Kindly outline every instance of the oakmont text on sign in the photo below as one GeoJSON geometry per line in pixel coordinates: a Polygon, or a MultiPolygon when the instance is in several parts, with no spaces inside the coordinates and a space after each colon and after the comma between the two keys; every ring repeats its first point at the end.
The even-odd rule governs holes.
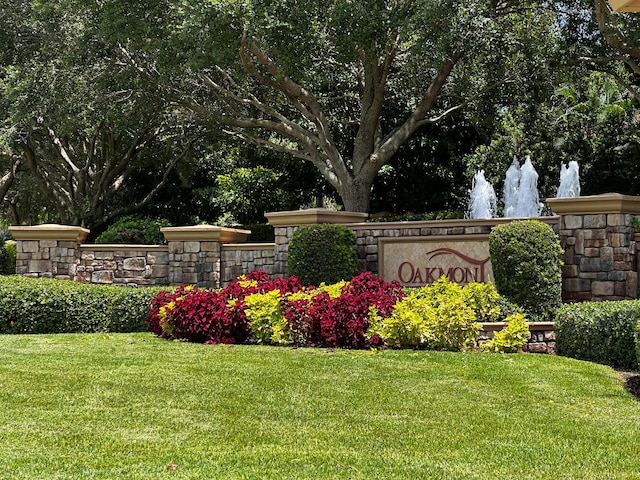
{"type": "Polygon", "coordinates": [[[488,236],[439,236],[426,238],[389,238],[380,240],[380,273],[386,281],[398,280],[403,286],[418,287],[432,283],[444,276],[453,282],[463,285],[473,282],[488,282],[493,280],[489,251],[488,236]]]}

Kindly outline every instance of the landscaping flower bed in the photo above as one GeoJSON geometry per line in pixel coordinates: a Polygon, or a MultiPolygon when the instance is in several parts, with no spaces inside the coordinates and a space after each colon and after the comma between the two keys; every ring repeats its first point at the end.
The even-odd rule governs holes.
{"type": "Polygon", "coordinates": [[[148,320],[151,332],[162,337],[204,343],[253,343],[298,346],[314,346],[349,348],[412,347],[446,350],[468,350],[476,347],[481,322],[506,321],[507,328],[482,345],[487,351],[516,351],[526,343],[527,329],[523,313],[505,314],[502,301],[492,284],[473,283],[462,287],[443,278],[431,285],[405,292],[398,282],[387,282],[366,271],[350,281],[316,287],[303,285],[297,277],[271,280],[263,270],[239,278],[222,290],[210,290],[187,286],[161,293],[153,300],[148,320]]]}

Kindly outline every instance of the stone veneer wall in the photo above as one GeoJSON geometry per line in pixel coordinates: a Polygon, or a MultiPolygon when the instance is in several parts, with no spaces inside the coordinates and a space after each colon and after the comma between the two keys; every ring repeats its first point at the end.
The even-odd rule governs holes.
{"type": "Polygon", "coordinates": [[[563,301],[604,300],[638,299],[638,275],[637,240],[633,226],[635,215],[640,215],[640,198],[616,194],[607,194],[598,196],[561,199],[549,199],[548,203],[555,212],[560,214],[560,223],[559,234],[561,243],[565,251],[563,271],[563,301]]]}
{"type": "MultiPolygon", "coordinates": [[[[555,343],[556,337],[553,322],[529,322],[530,335],[527,342],[522,349],[524,352],[535,353],[541,353],[555,355],[555,343]]],[[[482,329],[479,334],[478,345],[493,338],[495,332],[501,330],[506,325],[503,323],[482,323],[482,329]]]]}
{"type": "Polygon", "coordinates": [[[123,286],[165,285],[169,284],[169,255],[167,246],[141,245],[81,245],[79,249],[80,253],[80,258],[76,260],[76,271],[75,280],[84,283],[124,285],[123,286]]]}
{"type": "Polygon", "coordinates": [[[162,229],[168,245],[94,245],[82,244],[89,231],[79,227],[56,225],[43,225],[34,227],[9,227],[17,245],[16,274],[32,277],[45,277],[79,281],[86,283],[111,284],[129,286],[190,284],[202,287],[215,288],[224,286],[239,275],[257,269],[263,269],[272,274],[275,254],[275,244],[240,244],[251,232],[241,230],[205,225],[185,227],[170,227],[162,229]]]}
{"type": "MultiPolygon", "coordinates": [[[[379,273],[378,263],[379,259],[379,241],[383,239],[404,237],[417,239],[430,237],[465,236],[472,240],[474,236],[486,238],[490,233],[493,226],[510,222],[514,219],[497,218],[484,220],[461,219],[457,220],[390,222],[352,223],[354,219],[363,217],[348,217],[349,212],[334,212],[324,211],[316,223],[341,223],[353,230],[356,234],[359,264],[360,271],[372,271],[375,275],[379,273]]],[[[314,223],[307,211],[299,212],[293,211],[267,214],[270,223],[274,226],[276,249],[276,256],[274,272],[275,276],[286,276],[287,270],[288,244],[292,236],[299,226],[314,223]]],[[[539,219],[550,224],[554,230],[558,230],[559,217],[540,217],[539,219]]]]}
{"type": "MultiPolygon", "coordinates": [[[[640,260],[637,244],[639,238],[634,227],[640,217],[640,198],[616,194],[601,195],[572,198],[547,199],[547,203],[558,216],[552,217],[539,217],[538,219],[549,223],[559,235],[562,246],[565,250],[563,272],[563,300],[570,301],[635,299],[639,297],[638,267],[640,260]]],[[[296,229],[303,225],[317,223],[342,223],[356,232],[360,269],[379,273],[380,239],[405,237],[416,238],[465,236],[471,239],[475,236],[488,236],[493,226],[515,220],[509,219],[429,221],[430,222],[363,223],[363,217],[349,212],[331,212],[320,208],[305,211],[277,212],[266,215],[275,230],[276,252],[274,276],[286,276],[288,243],[296,229]]]]}
{"type": "MultiPolygon", "coordinates": [[[[205,287],[224,286],[236,277],[255,269],[264,269],[275,278],[287,276],[288,242],[299,225],[323,223],[342,223],[353,229],[356,234],[361,269],[379,273],[380,240],[397,238],[460,237],[488,236],[493,226],[514,219],[454,220],[423,222],[364,223],[367,214],[312,209],[300,211],[267,213],[267,217],[275,230],[275,244],[238,245],[251,232],[207,225],[162,228],[168,242],[166,253],[163,247],[145,247],[83,246],[88,230],[78,227],[47,225],[32,227],[9,227],[17,243],[17,273],[25,276],[61,278],[104,283],[131,284],[192,284],[205,287]]],[[[640,216],[640,198],[614,194],[596,196],[546,200],[558,217],[540,217],[558,231],[565,252],[563,274],[563,297],[564,301],[638,299],[638,237],[635,232],[636,215],[640,216]]]]}
{"type": "MultiPolygon", "coordinates": [[[[452,220],[409,222],[383,222],[347,225],[356,233],[358,252],[361,272],[367,270],[377,274],[379,271],[378,267],[379,255],[379,240],[383,238],[394,238],[409,237],[418,239],[428,237],[466,236],[471,240],[475,236],[488,237],[493,227],[499,224],[510,223],[513,219],[496,218],[488,220],[452,220]]],[[[551,225],[553,229],[557,232],[559,217],[540,217],[539,219],[551,225]]]]}
{"type": "Polygon", "coordinates": [[[246,274],[254,270],[264,270],[272,277],[274,273],[275,247],[275,243],[250,243],[246,244],[226,244],[222,246],[221,259],[222,264],[221,275],[221,284],[226,285],[241,275],[246,274]]]}

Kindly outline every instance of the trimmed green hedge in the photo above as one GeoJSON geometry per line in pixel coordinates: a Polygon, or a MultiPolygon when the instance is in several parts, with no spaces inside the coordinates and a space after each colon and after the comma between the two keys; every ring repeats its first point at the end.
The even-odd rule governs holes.
{"type": "Polygon", "coordinates": [[[640,366],[640,321],[639,321],[636,326],[635,338],[636,356],[637,361],[639,366],[640,366]]]}
{"type": "Polygon", "coordinates": [[[171,226],[170,222],[166,220],[131,215],[119,218],[115,223],[111,225],[95,239],[95,244],[145,244],[154,245],[167,243],[164,237],[160,230],[163,227],[171,226]]]}
{"type": "Polygon", "coordinates": [[[303,284],[317,286],[321,283],[331,284],[350,279],[356,275],[358,271],[356,236],[353,231],[342,225],[332,224],[303,225],[293,233],[288,248],[288,276],[298,276],[303,284]]]}
{"type": "Polygon", "coordinates": [[[248,244],[252,242],[257,243],[266,242],[271,243],[275,241],[275,236],[274,227],[269,224],[245,224],[238,227],[232,227],[235,228],[245,229],[251,231],[251,233],[247,239],[248,244]]]}
{"type": "Polygon", "coordinates": [[[638,323],[640,319],[640,300],[630,300],[629,301],[591,302],[564,305],[557,310],[557,316],[555,325],[556,341],[556,350],[559,355],[605,364],[616,368],[637,369],[639,361],[636,352],[640,355],[640,345],[636,345],[636,339],[640,340],[636,333],[638,323]]]}
{"type": "Polygon", "coordinates": [[[150,308],[151,299],[167,287],[126,288],[108,285],[93,285],[61,280],[45,279],[33,279],[16,276],[0,277],[0,333],[8,334],[81,333],[110,332],[139,332],[148,330],[145,320],[150,308]]]}

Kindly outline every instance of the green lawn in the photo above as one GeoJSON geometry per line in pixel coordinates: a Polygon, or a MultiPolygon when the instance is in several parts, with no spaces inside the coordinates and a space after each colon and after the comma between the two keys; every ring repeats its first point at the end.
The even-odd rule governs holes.
{"type": "Polygon", "coordinates": [[[336,351],[247,346],[209,346],[164,341],[147,334],[0,336],[0,479],[211,479],[222,478],[327,479],[422,478],[445,479],[640,479],[640,403],[626,392],[615,372],[603,366],[556,357],[533,355],[503,355],[400,351],[336,351]],[[166,469],[172,463],[178,470],[166,469]]]}

